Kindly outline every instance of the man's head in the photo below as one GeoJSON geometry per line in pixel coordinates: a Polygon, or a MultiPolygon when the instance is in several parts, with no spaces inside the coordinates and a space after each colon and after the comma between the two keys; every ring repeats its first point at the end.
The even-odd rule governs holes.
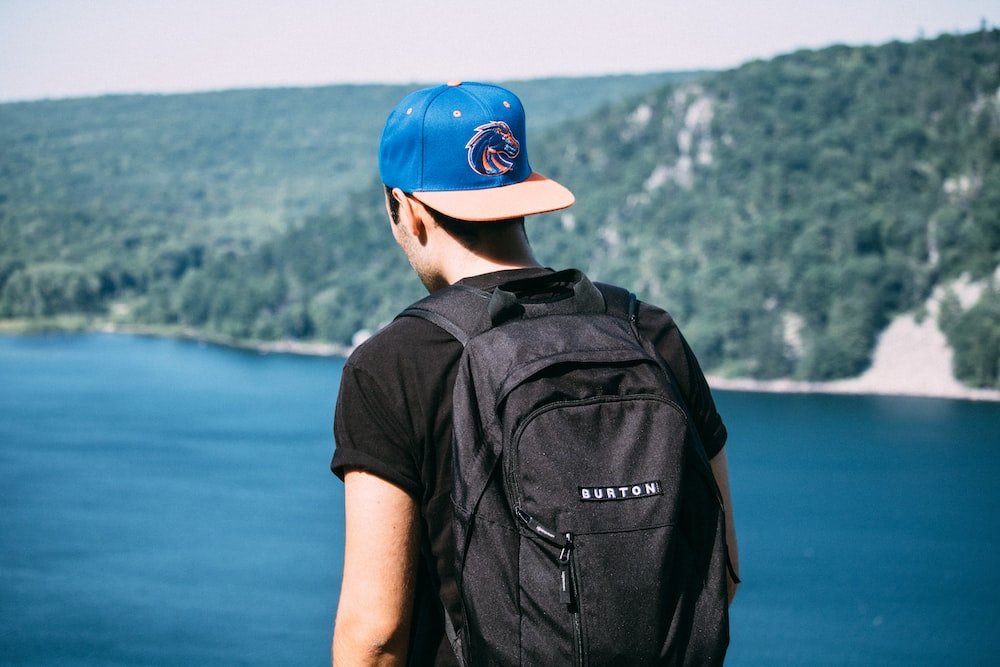
{"type": "Polygon", "coordinates": [[[509,90],[489,84],[452,82],[448,84],[419,90],[405,97],[389,115],[382,136],[379,151],[379,168],[382,181],[390,190],[399,189],[434,210],[454,219],[475,222],[507,220],[566,208],[574,202],[573,194],[563,186],[532,171],[528,159],[524,112],[520,100],[509,90]]]}

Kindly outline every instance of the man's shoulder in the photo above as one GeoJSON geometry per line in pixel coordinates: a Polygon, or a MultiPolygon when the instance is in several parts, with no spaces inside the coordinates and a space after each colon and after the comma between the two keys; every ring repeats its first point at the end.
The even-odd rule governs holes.
{"type": "Polygon", "coordinates": [[[640,300],[639,308],[638,321],[639,327],[644,330],[648,328],[656,330],[672,329],[676,329],[677,325],[669,311],[666,309],[657,305],[640,300]]]}
{"type": "MultiPolygon", "coordinates": [[[[639,299],[638,303],[639,307],[637,321],[638,326],[644,333],[659,332],[668,329],[676,329],[677,325],[668,310],[658,305],[639,299]]],[[[618,290],[624,290],[623,295],[633,291],[627,286],[598,281],[598,284],[618,290]]]]}
{"type": "Polygon", "coordinates": [[[397,317],[354,349],[348,359],[347,364],[374,372],[382,368],[394,369],[407,359],[419,359],[443,350],[449,350],[456,347],[460,350],[461,344],[451,335],[430,321],[417,317],[397,317]]]}

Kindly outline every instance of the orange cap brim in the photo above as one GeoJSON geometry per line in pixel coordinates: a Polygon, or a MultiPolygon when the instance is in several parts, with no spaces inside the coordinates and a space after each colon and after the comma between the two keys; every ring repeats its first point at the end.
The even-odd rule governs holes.
{"type": "Polygon", "coordinates": [[[528,178],[519,183],[487,189],[437,192],[413,192],[412,196],[424,204],[448,216],[461,220],[483,222],[503,220],[554,211],[570,207],[576,198],[566,187],[537,173],[532,173],[528,178]]]}

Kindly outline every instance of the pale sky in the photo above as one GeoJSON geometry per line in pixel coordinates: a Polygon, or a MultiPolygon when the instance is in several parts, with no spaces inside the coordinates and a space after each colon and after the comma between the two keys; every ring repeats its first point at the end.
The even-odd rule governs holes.
{"type": "Polygon", "coordinates": [[[989,27],[1000,26],[1000,0],[608,0],[514,0],[486,3],[469,0],[273,0],[0,0],[0,101],[136,92],[181,92],[234,88],[368,82],[391,83],[516,79],[558,76],[727,68],[801,48],[817,48],[836,43],[871,44],[977,30],[984,19],[989,27]]]}

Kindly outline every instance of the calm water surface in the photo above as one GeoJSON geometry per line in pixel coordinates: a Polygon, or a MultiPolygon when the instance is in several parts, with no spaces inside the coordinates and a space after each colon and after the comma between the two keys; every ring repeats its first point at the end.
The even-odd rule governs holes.
{"type": "MultiPolygon", "coordinates": [[[[105,335],[0,337],[0,664],[94,665],[325,664],[339,584],[343,527],[341,484],[328,472],[332,412],[342,364],[341,360],[261,355],[177,341],[105,335]]],[[[999,538],[1000,404],[920,399],[776,395],[719,392],[716,397],[731,432],[729,455],[745,582],[732,611],[731,665],[991,664],[1000,650],[994,623],[1000,609],[1000,580],[992,551],[999,538]]]]}

